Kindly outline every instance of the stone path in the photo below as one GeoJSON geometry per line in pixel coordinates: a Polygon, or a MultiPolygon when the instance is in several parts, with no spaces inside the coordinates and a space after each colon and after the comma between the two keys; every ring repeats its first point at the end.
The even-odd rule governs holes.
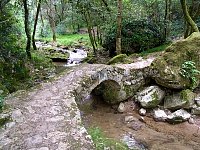
{"type": "MultiPolygon", "coordinates": [[[[114,70],[112,66],[100,65],[90,65],[84,64],[67,71],[58,77],[53,80],[42,84],[27,91],[20,91],[9,96],[6,100],[6,104],[8,108],[5,113],[10,116],[10,121],[2,128],[0,128],[0,149],[5,150],[90,150],[95,149],[91,139],[86,130],[81,123],[81,116],[75,100],[74,91],[79,92],[85,93],[81,95],[85,96],[89,93],[81,91],[84,91],[83,85],[91,90],[89,92],[97,85],[101,82],[102,78],[97,81],[93,78],[96,76],[101,76],[102,73],[101,70],[105,70],[107,68],[114,70]],[[94,84],[87,84],[94,79],[94,84]],[[101,74],[97,74],[98,71],[101,74]],[[92,85],[94,87],[89,87],[92,85]]],[[[123,69],[122,70],[123,66],[118,67],[122,73],[122,74],[127,75],[127,69],[123,69]]],[[[113,78],[118,75],[114,73],[113,78]]],[[[102,77],[106,80],[105,76],[102,77]]],[[[148,63],[145,67],[149,65],[148,63]]]]}

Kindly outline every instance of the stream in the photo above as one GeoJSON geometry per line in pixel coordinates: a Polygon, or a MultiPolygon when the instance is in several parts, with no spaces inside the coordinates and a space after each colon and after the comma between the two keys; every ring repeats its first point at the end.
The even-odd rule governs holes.
{"type": "Polygon", "coordinates": [[[66,62],[54,62],[56,65],[61,66],[68,67],[77,65],[81,63],[87,56],[87,52],[86,52],[84,47],[79,48],[75,48],[71,49],[59,47],[54,46],[51,44],[43,42],[38,41],[37,43],[36,41],[36,45],[39,50],[42,50],[46,48],[53,48],[55,52],[61,53],[64,54],[68,53],[69,55],[68,60],[67,58],[66,62]]]}

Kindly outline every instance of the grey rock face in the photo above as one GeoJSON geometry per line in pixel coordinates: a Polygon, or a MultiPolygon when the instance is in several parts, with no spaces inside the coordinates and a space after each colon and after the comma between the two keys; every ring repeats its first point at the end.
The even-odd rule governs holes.
{"type": "Polygon", "coordinates": [[[146,88],[142,91],[137,93],[136,98],[137,102],[138,100],[142,106],[142,107],[147,108],[154,108],[159,105],[160,101],[161,102],[165,95],[165,92],[162,90],[157,86],[151,86],[146,88]]]}
{"type": "Polygon", "coordinates": [[[196,115],[200,115],[200,107],[198,106],[194,106],[191,110],[191,114],[196,115]]]}
{"type": "Polygon", "coordinates": [[[190,114],[186,111],[182,109],[181,109],[179,110],[178,110],[173,113],[169,115],[168,114],[167,120],[168,122],[173,123],[178,123],[186,121],[191,117],[191,114],[190,114]]]}
{"type": "Polygon", "coordinates": [[[167,118],[168,117],[164,110],[159,109],[155,109],[157,110],[154,110],[154,115],[153,116],[156,121],[165,121],[167,118]]]}
{"type": "Polygon", "coordinates": [[[164,100],[164,108],[168,109],[177,110],[175,109],[186,108],[191,108],[194,103],[195,95],[192,91],[188,90],[184,90],[178,93],[175,93],[171,95],[166,96],[164,100]]]}

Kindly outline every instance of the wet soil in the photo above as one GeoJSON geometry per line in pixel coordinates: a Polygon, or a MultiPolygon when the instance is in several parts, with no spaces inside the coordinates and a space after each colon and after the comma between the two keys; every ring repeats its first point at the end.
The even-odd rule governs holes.
{"type": "Polygon", "coordinates": [[[107,137],[116,139],[120,140],[126,135],[132,136],[139,142],[146,146],[150,150],[200,150],[200,117],[195,117],[195,124],[190,124],[187,122],[182,123],[173,125],[165,122],[157,122],[152,119],[150,111],[145,117],[143,121],[138,113],[138,107],[133,101],[129,101],[125,102],[126,108],[127,106],[126,112],[122,113],[117,112],[116,108],[112,107],[105,103],[98,97],[98,101],[93,105],[95,106],[88,111],[84,111],[82,115],[83,121],[86,127],[97,127],[101,128],[104,133],[107,137]],[[133,121],[127,122],[124,120],[126,116],[132,116],[135,118],[133,121]]]}

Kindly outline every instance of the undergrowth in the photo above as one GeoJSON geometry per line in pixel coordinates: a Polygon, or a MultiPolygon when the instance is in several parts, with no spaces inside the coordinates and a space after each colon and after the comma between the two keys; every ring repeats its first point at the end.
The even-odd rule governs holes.
{"type": "Polygon", "coordinates": [[[150,53],[163,51],[171,44],[165,44],[151,49],[146,50],[140,53],[141,56],[144,56],[149,54],[150,53]]]}
{"type": "MultiPolygon", "coordinates": [[[[88,34],[68,34],[66,35],[58,35],[57,38],[57,42],[59,45],[72,46],[76,44],[77,43],[83,43],[85,45],[90,45],[89,38],[88,34]]],[[[48,37],[47,38],[43,38],[41,39],[49,42],[52,41],[52,37],[48,37]]]]}
{"type": "Polygon", "coordinates": [[[109,138],[106,137],[103,133],[100,128],[96,127],[93,127],[88,130],[88,131],[91,136],[97,150],[111,149],[114,150],[128,150],[128,148],[124,143],[116,141],[116,140],[109,138]]]}

